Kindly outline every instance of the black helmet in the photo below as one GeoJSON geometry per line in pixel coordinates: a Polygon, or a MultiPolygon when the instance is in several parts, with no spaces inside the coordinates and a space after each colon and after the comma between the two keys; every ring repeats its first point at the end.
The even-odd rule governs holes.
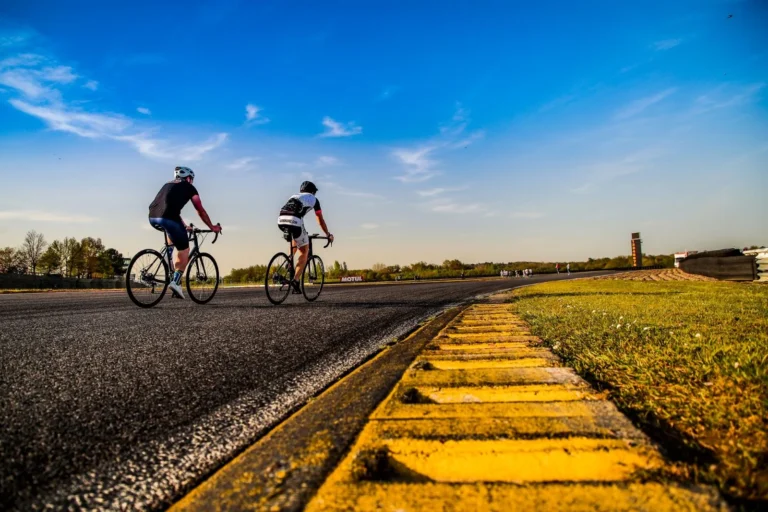
{"type": "Polygon", "coordinates": [[[310,181],[305,181],[301,184],[300,188],[300,192],[304,193],[305,192],[309,193],[314,194],[318,191],[318,189],[315,184],[310,181]]]}

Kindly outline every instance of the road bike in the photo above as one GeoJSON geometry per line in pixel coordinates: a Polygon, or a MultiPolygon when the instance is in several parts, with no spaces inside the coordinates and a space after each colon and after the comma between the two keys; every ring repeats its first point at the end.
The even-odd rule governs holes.
{"type": "MultiPolygon", "coordinates": [[[[172,244],[169,244],[164,231],[164,247],[159,252],[153,249],[145,249],[137,253],[130,262],[126,274],[126,289],[129,297],[139,307],[150,308],[158,304],[166,292],[173,273],[169,270],[174,267],[172,259],[172,244]]],[[[219,270],[216,261],[210,254],[201,252],[199,247],[213,230],[200,230],[191,225],[187,235],[193,244],[186,270],[186,287],[189,297],[198,304],[206,304],[214,297],[219,285],[219,270]],[[202,235],[202,241],[198,241],[198,235],[202,235]]],[[[218,237],[217,232],[211,244],[215,244],[218,237]]]]}
{"type": "MultiPolygon", "coordinates": [[[[290,255],[280,252],[274,255],[268,264],[265,279],[265,289],[268,300],[274,305],[278,305],[285,301],[292,290],[291,282],[295,275],[295,270],[293,259],[295,251],[290,240],[291,248],[290,255]]],[[[333,242],[327,237],[323,237],[318,234],[311,234],[309,238],[309,253],[306,265],[302,273],[300,286],[301,292],[307,301],[313,301],[318,298],[323,288],[325,279],[324,266],[321,258],[313,253],[313,239],[328,240],[324,248],[331,246],[333,242]]]]}

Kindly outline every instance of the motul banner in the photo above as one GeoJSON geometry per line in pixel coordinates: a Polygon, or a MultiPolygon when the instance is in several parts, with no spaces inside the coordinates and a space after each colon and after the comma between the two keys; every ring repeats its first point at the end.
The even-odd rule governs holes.
{"type": "Polygon", "coordinates": [[[341,282],[362,282],[363,280],[363,276],[344,276],[346,277],[341,277],[341,282]]]}

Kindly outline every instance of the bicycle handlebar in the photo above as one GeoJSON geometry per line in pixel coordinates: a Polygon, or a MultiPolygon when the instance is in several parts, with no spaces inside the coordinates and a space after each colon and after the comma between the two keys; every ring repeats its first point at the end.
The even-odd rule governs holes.
{"type": "Polygon", "coordinates": [[[314,234],[309,237],[309,238],[316,239],[323,239],[328,240],[328,243],[322,248],[326,248],[332,245],[333,242],[331,241],[329,237],[323,236],[318,235],[320,234],[314,234]]]}
{"type": "MultiPolygon", "coordinates": [[[[193,228],[192,231],[194,233],[215,233],[215,237],[211,243],[215,244],[217,240],[220,233],[219,232],[215,232],[212,230],[202,230],[194,227],[194,225],[190,223],[190,227],[193,228]]],[[[216,225],[220,227],[220,223],[216,225]]]]}

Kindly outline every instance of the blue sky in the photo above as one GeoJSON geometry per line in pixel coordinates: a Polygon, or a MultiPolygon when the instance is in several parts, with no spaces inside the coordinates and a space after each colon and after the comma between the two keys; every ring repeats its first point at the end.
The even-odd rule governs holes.
{"type": "MultiPolygon", "coordinates": [[[[197,173],[196,183],[211,217],[225,227],[225,237],[214,251],[223,269],[263,262],[282,245],[275,223],[278,208],[304,178],[316,180],[328,223],[339,240],[325,258],[346,260],[350,266],[459,258],[466,261],[565,260],[629,253],[629,233],[641,230],[648,253],[767,243],[768,103],[768,4],[762,1],[574,2],[165,2],[160,8],[152,2],[11,2],[0,8],[0,246],[18,245],[27,229],[42,231],[49,238],[95,235],[128,254],[160,241],[145,223],[147,206],[176,165],[190,165],[197,173]]],[[[197,217],[189,206],[182,215],[195,223],[197,217]]]]}

